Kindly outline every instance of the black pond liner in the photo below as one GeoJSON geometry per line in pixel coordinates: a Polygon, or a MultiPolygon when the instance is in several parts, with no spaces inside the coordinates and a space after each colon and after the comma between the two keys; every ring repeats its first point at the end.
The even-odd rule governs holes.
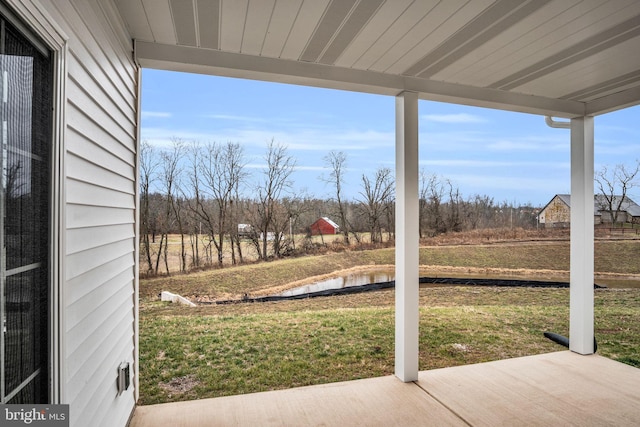
{"type": "MultiPolygon", "coordinates": [[[[212,302],[198,302],[204,305],[217,304],[254,303],[293,300],[320,297],[353,294],[392,288],[395,288],[395,281],[386,281],[377,283],[333,289],[288,296],[276,296],[252,297],[246,296],[241,299],[233,300],[223,300],[212,302]]],[[[568,288],[570,283],[564,282],[557,282],[526,280],[502,279],[483,279],[419,277],[419,284],[453,285],[454,286],[481,286],[504,287],[524,287],[547,288],[568,288]]],[[[594,284],[594,288],[604,288],[604,286],[594,284]]]]}

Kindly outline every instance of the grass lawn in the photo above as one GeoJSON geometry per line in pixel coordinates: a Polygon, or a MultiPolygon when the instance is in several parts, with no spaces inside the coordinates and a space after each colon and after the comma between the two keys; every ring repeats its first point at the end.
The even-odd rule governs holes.
{"type": "MultiPolygon", "coordinates": [[[[206,295],[216,299],[226,299],[239,298],[245,293],[260,295],[271,289],[312,277],[317,277],[360,266],[374,266],[393,265],[395,261],[393,248],[363,251],[350,251],[317,256],[308,256],[193,273],[143,280],[140,291],[142,298],[155,298],[162,290],[173,292],[188,297],[206,295]]],[[[542,278],[557,280],[565,276],[568,281],[569,259],[569,242],[532,242],[526,243],[442,246],[420,248],[420,264],[434,268],[444,267],[471,268],[471,276],[484,270],[525,269],[527,275],[546,270],[542,278]],[[554,277],[547,277],[550,271],[554,277]]],[[[631,274],[640,275],[640,244],[640,240],[600,241],[595,242],[595,271],[602,273],[631,274]]]]}
{"type": "MultiPolygon", "coordinates": [[[[246,393],[393,374],[394,324],[393,291],[387,290],[363,294],[272,303],[198,307],[194,309],[159,302],[149,297],[142,299],[140,313],[141,404],[148,404],[246,393]]],[[[545,339],[541,334],[548,330],[568,336],[568,289],[432,287],[420,290],[420,369],[424,370],[557,351],[564,348],[545,339]]],[[[596,291],[596,334],[600,354],[640,368],[640,289],[607,289],[596,291]]]]}

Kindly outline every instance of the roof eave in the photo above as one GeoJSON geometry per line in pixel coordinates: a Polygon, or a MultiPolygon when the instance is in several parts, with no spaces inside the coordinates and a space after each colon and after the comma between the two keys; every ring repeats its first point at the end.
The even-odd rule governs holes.
{"type": "MultiPolygon", "coordinates": [[[[502,90],[469,86],[414,77],[391,74],[305,62],[234,53],[211,49],[171,45],[137,40],[135,44],[136,60],[141,67],[277,82],[394,96],[406,91],[418,93],[420,99],[444,102],[566,118],[580,117],[587,113],[586,104],[581,102],[543,97],[502,90]]],[[[605,107],[604,103],[601,107],[594,106],[594,111],[598,108],[605,107]]]]}

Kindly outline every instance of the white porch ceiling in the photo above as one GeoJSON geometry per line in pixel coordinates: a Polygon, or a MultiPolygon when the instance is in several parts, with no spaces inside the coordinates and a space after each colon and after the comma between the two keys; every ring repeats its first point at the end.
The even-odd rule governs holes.
{"type": "Polygon", "coordinates": [[[144,67],[238,77],[394,95],[406,90],[418,92],[419,98],[565,117],[600,114],[640,103],[640,0],[269,0],[114,0],[136,44],[136,59],[144,67]]]}

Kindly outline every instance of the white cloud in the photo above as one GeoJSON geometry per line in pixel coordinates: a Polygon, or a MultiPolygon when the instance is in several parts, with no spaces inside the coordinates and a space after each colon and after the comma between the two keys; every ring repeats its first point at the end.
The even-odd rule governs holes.
{"type": "Polygon", "coordinates": [[[487,144],[487,149],[497,151],[521,151],[560,152],[564,151],[569,152],[570,142],[568,139],[560,137],[552,138],[529,137],[515,138],[509,139],[502,139],[487,144]]]}
{"type": "MultiPolygon", "coordinates": [[[[187,141],[197,141],[202,142],[215,141],[212,135],[204,133],[172,129],[143,127],[141,131],[141,139],[149,143],[150,145],[162,148],[171,146],[173,137],[187,141]]],[[[225,142],[228,140],[221,140],[225,142]]]]}
{"type": "Polygon", "coordinates": [[[488,144],[487,148],[492,150],[501,151],[508,151],[539,150],[544,149],[542,145],[537,143],[520,141],[505,140],[501,140],[493,143],[488,144]]]}
{"type": "Polygon", "coordinates": [[[330,170],[326,167],[322,166],[297,166],[294,168],[298,171],[325,171],[330,170]]]}
{"type": "Polygon", "coordinates": [[[221,120],[235,121],[248,122],[254,122],[265,123],[269,121],[261,117],[242,116],[234,115],[220,114],[211,114],[203,117],[221,120]]]}
{"type": "Polygon", "coordinates": [[[172,113],[168,112],[162,112],[146,111],[142,111],[141,115],[142,115],[143,118],[168,118],[172,116],[172,113]]]}
{"type": "Polygon", "coordinates": [[[261,147],[271,140],[286,146],[291,150],[306,151],[319,151],[328,152],[332,150],[345,151],[353,151],[374,150],[380,147],[393,147],[395,137],[393,133],[367,130],[352,130],[313,128],[301,128],[270,130],[266,128],[247,129],[241,128],[230,128],[208,132],[196,132],[189,130],[144,127],[142,131],[142,139],[147,140],[150,144],[160,146],[168,146],[172,137],[180,138],[189,141],[207,142],[211,141],[224,142],[236,142],[246,146],[256,146],[261,147]]]}
{"type": "Polygon", "coordinates": [[[265,163],[248,163],[244,165],[245,168],[250,169],[265,169],[267,168],[267,164],[265,163]]]}
{"type": "Polygon", "coordinates": [[[486,160],[447,159],[428,160],[420,160],[420,166],[434,166],[449,167],[453,168],[457,167],[468,168],[496,168],[500,167],[517,168],[531,167],[536,168],[569,169],[571,164],[567,162],[535,161],[501,160],[502,161],[486,160]]]}
{"type": "Polygon", "coordinates": [[[458,124],[463,123],[486,123],[488,120],[480,116],[466,113],[458,113],[456,114],[431,114],[423,115],[422,118],[428,121],[443,123],[454,123],[458,124]]]}
{"type": "Polygon", "coordinates": [[[539,192],[544,192],[550,194],[555,194],[564,190],[570,183],[568,173],[566,177],[566,183],[557,177],[531,177],[503,176],[479,174],[453,174],[448,177],[455,183],[471,187],[483,189],[482,193],[489,194],[497,194],[499,190],[514,190],[521,191],[523,197],[519,197],[522,201],[527,199],[526,194],[534,191],[539,192]]]}

